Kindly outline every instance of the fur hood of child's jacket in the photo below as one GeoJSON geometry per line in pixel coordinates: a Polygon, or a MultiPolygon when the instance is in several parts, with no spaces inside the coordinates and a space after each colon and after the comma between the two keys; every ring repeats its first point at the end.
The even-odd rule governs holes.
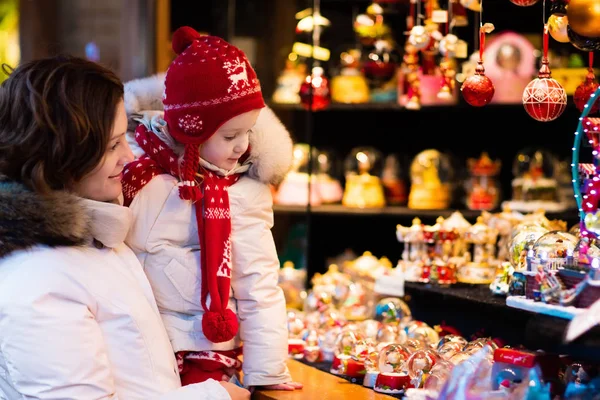
{"type": "MultiPolygon", "coordinates": [[[[291,167],[293,142],[287,129],[275,114],[268,106],[261,111],[250,136],[250,155],[247,161],[252,164],[248,171],[249,176],[264,183],[279,184],[291,167]]],[[[162,96],[164,92],[164,82],[165,74],[161,73],[145,78],[137,79],[125,83],[125,91],[124,100],[129,122],[128,135],[128,141],[136,157],[142,156],[143,152],[136,143],[133,135],[139,119],[148,119],[156,115],[162,115],[163,111],[162,96]]]]}

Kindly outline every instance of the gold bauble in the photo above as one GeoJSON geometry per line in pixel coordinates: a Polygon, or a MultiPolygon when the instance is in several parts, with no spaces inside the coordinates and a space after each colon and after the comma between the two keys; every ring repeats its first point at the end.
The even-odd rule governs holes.
{"type": "Polygon", "coordinates": [[[567,16],[561,16],[554,14],[549,17],[548,22],[548,30],[551,37],[557,41],[563,43],[567,43],[570,41],[568,35],[567,27],[569,23],[567,16]]]}
{"type": "Polygon", "coordinates": [[[567,10],[567,14],[570,28],[580,35],[592,38],[600,37],[600,1],[596,0],[570,0],[567,10]]]}

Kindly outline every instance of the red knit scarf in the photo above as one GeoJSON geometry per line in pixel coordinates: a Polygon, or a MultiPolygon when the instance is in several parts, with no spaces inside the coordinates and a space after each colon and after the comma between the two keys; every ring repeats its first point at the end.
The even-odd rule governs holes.
{"type": "MultiPolygon", "coordinates": [[[[240,173],[222,177],[211,171],[201,167],[200,172],[203,176],[201,187],[202,197],[194,203],[196,210],[196,217],[201,255],[201,303],[205,311],[202,321],[203,332],[206,338],[215,343],[225,342],[234,338],[238,329],[237,316],[227,308],[229,298],[232,267],[231,254],[231,226],[230,209],[228,193],[229,187],[239,180],[240,173]],[[206,305],[210,294],[210,306],[206,305]]],[[[163,142],[143,125],[139,125],[136,131],[136,140],[146,154],[125,167],[123,182],[123,191],[125,199],[125,205],[129,206],[138,192],[155,176],[161,174],[169,174],[179,179],[180,167],[177,155],[163,142]]],[[[180,197],[187,198],[184,193],[180,190],[180,197]]]]}

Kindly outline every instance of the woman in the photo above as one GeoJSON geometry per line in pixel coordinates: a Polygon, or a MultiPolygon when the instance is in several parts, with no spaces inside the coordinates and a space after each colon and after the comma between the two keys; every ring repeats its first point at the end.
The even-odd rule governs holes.
{"type": "Polygon", "coordinates": [[[123,99],[123,85],[111,71],[85,60],[71,57],[54,57],[23,64],[0,87],[0,398],[73,399],[249,399],[249,392],[230,383],[211,381],[181,388],[175,359],[150,286],[135,255],[123,242],[128,233],[131,217],[129,209],[120,205],[122,172],[125,164],[133,159],[125,138],[127,121],[123,99]]]}

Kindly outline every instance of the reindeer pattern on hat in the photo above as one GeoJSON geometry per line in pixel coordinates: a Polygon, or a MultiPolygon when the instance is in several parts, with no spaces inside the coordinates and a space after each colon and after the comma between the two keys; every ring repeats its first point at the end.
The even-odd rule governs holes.
{"type": "Polygon", "coordinates": [[[239,90],[250,86],[248,79],[247,69],[245,60],[241,60],[237,57],[232,61],[227,61],[223,63],[223,68],[225,68],[228,74],[228,77],[231,82],[231,84],[228,89],[228,93],[231,93],[234,89],[239,90]]]}

